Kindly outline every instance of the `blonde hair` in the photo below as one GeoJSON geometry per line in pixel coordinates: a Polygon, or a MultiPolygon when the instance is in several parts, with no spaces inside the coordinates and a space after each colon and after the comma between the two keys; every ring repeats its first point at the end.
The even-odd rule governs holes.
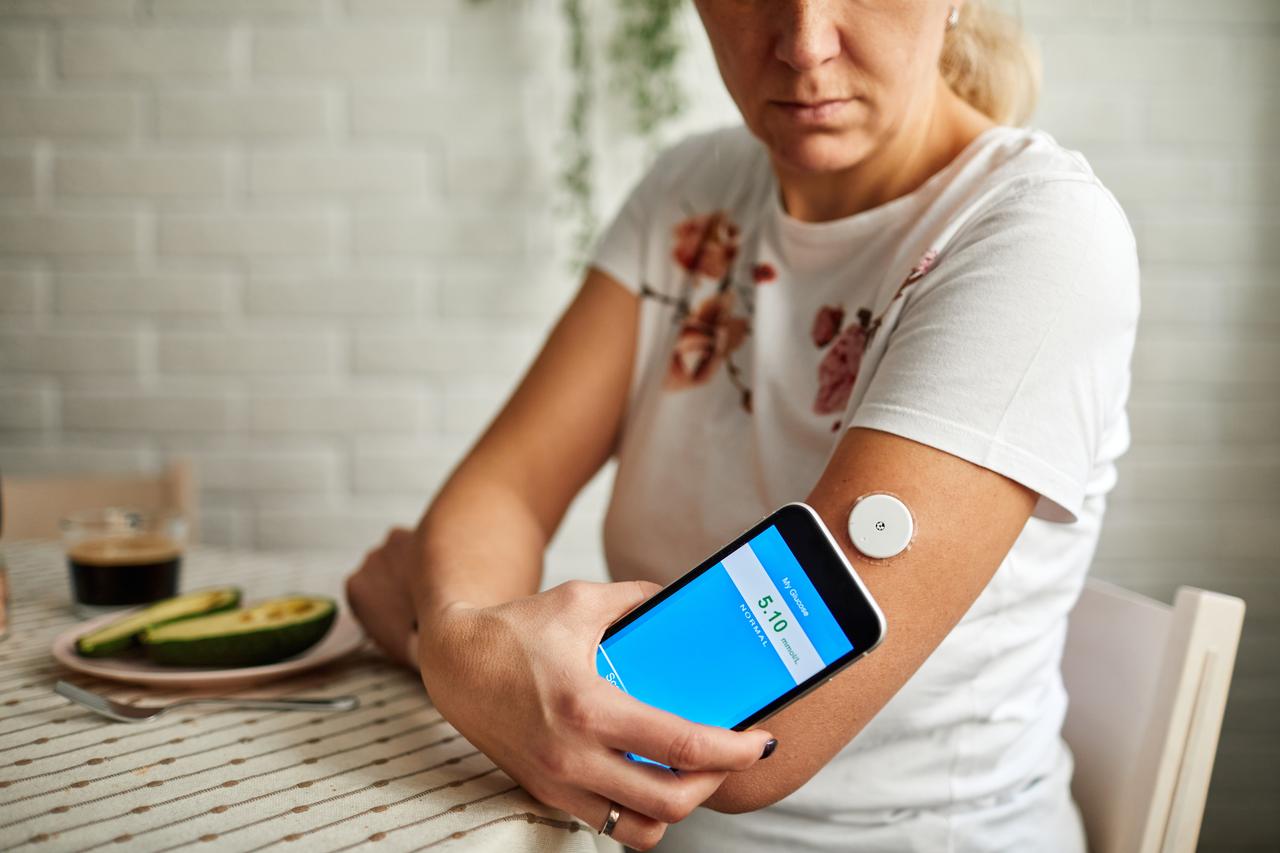
{"type": "Polygon", "coordinates": [[[1035,108],[1040,89],[1041,67],[1038,54],[1018,22],[1009,15],[992,7],[984,0],[968,0],[960,7],[957,25],[946,32],[939,68],[949,87],[972,106],[998,123],[1020,125],[1027,122],[1035,108]]]}

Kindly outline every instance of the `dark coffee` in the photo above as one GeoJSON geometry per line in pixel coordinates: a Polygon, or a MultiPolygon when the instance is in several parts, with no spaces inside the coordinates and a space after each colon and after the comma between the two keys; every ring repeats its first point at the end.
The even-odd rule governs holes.
{"type": "Polygon", "coordinates": [[[112,536],[81,540],[68,550],[68,560],[75,599],[81,604],[106,607],[148,603],[177,594],[182,547],[171,538],[159,534],[144,533],[130,536],[112,536]]]}

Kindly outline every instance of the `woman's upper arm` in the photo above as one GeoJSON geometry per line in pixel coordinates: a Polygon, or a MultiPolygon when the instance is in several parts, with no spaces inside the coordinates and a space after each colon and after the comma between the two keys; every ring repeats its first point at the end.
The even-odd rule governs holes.
{"type": "Polygon", "coordinates": [[[722,811],[748,811],[770,805],[807,781],[865,726],[934,651],[986,586],[1027,521],[1037,498],[1033,490],[1001,475],[924,444],[878,430],[855,428],[848,430],[807,501],[818,512],[884,612],[887,626],[884,640],[874,653],[838,675],[833,681],[768,720],[768,728],[780,742],[775,756],[755,769],[732,775],[706,805],[722,811]],[[846,521],[850,507],[859,495],[882,490],[896,494],[911,508],[916,520],[915,538],[910,549],[889,560],[871,561],[857,553],[848,537],[846,521]]]}
{"type": "Polygon", "coordinates": [[[490,472],[519,493],[534,512],[549,538],[575,496],[610,456],[626,409],[636,340],[638,301],[633,293],[599,269],[591,267],[573,300],[561,315],[531,366],[463,463],[490,472]]]}
{"type": "Polygon", "coordinates": [[[1085,495],[1107,477],[1105,467],[1127,438],[1123,414],[1137,315],[1137,265],[1132,237],[1119,206],[1097,185],[1082,181],[1056,181],[1029,187],[979,221],[964,238],[941,253],[896,324],[862,398],[852,400],[844,422],[850,425],[807,499],[827,523],[886,615],[886,640],[876,652],[767,723],[781,744],[767,765],[732,777],[709,804],[726,810],[755,809],[779,799],[806,781],[863,728],[942,642],[988,584],[1032,514],[1056,521],[1073,521],[1085,495]],[[848,512],[858,495],[881,490],[899,494],[915,513],[916,531],[913,547],[888,561],[870,561],[855,552],[846,532],[848,512]]]}

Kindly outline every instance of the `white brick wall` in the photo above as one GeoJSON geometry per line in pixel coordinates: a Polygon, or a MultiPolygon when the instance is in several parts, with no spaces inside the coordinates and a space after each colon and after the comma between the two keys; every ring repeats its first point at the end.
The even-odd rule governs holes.
{"type": "Polygon", "coordinates": [[[232,33],[228,30],[210,32],[154,27],[131,29],[73,29],[62,32],[58,41],[57,68],[60,76],[70,81],[109,81],[119,78],[188,78],[223,80],[230,78],[232,63],[232,33]]]}
{"type": "Polygon", "coordinates": [[[441,26],[389,27],[375,26],[329,30],[299,30],[265,29],[255,34],[251,56],[252,75],[261,79],[288,78],[358,80],[369,78],[401,78],[422,82],[444,71],[448,38],[442,22],[441,26]]]}
{"type": "Polygon", "coordinates": [[[11,80],[28,80],[36,78],[39,73],[43,33],[37,30],[13,28],[0,33],[0,79],[11,80]]]}
{"type": "MultiPolygon", "coordinates": [[[[239,426],[235,401],[226,395],[191,394],[178,392],[142,393],[132,392],[117,393],[88,390],[67,390],[62,394],[61,419],[63,429],[85,431],[122,431],[128,433],[202,432],[234,429],[239,426]]],[[[5,454],[19,464],[24,452],[20,447],[5,454]]],[[[93,383],[81,383],[81,387],[91,387],[93,383]]]]}
{"type": "MultiPolygon", "coordinates": [[[[556,156],[568,83],[562,70],[563,35],[553,0],[75,0],[0,1],[0,466],[6,470],[131,470],[155,466],[170,452],[192,455],[203,473],[206,537],[238,546],[342,548],[354,560],[392,522],[409,522],[505,397],[575,285],[567,273],[567,234],[557,229],[556,156]]],[[[1272,0],[1020,0],[1046,61],[1046,94],[1035,122],[1087,156],[1124,205],[1138,234],[1144,270],[1143,319],[1131,408],[1135,448],[1123,463],[1096,572],[1165,599],[1183,582],[1245,595],[1251,609],[1202,850],[1274,850],[1280,831],[1258,820],[1280,794],[1280,739],[1272,710],[1280,699],[1280,587],[1274,574],[1280,489],[1280,213],[1279,2],[1272,0]]],[[[599,574],[598,524],[608,480],[601,476],[580,499],[547,560],[551,577],[599,574]]],[[[645,147],[625,135],[622,111],[602,85],[601,214],[611,211],[641,169],[645,147]]],[[[697,42],[684,67],[692,102],[682,130],[716,124],[734,116],[692,14],[682,26],[697,42]]]]}
{"type": "Polygon", "coordinates": [[[31,93],[19,91],[0,94],[0,136],[29,139],[50,138],[73,139],[81,137],[100,138],[131,137],[137,126],[139,99],[133,96],[110,93],[31,93]]]}
{"type": "Polygon", "coordinates": [[[130,318],[142,316],[168,317],[172,315],[191,315],[226,316],[238,305],[236,279],[229,275],[186,274],[126,274],[104,275],[90,274],[66,274],[58,277],[54,285],[53,312],[64,315],[109,315],[130,318]]]}
{"type": "Polygon", "coordinates": [[[152,104],[154,131],[158,138],[196,142],[221,141],[225,144],[236,138],[287,139],[313,142],[327,137],[333,124],[330,99],[321,91],[254,91],[234,94],[193,92],[178,94],[157,93],[152,104]]]}
{"type": "Polygon", "coordinates": [[[53,161],[53,195],[66,197],[165,198],[189,197],[215,199],[226,196],[232,184],[230,158],[222,154],[197,154],[149,151],[138,154],[120,152],[106,153],[76,153],[58,154],[53,161]]]}

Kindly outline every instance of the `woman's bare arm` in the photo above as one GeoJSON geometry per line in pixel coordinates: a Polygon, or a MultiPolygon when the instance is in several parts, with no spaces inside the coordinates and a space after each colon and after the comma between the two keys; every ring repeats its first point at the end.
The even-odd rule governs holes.
{"type": "Polygon", "coordinates": [[[622,810],[613,838],[644,850],[658,842],[668,823],[684,818],[718,788],[728,772],[749,768],[766,754],[767,731],[737,732],[693,723],[643,704],[608,685],[595,671],[595,650],[605,627],[658,588],[641,582],[598,584],[572,582],[538,594],[543,551],[574,496],[608,458],[625,409],[636,333],[637,299],[603,273],[593,270],[508,403],[445,483],[415,532],[395,529],[347,582],[348,598],[370,634],[394,657],[418,669],[438,711],[478,748],[539,799],[601,826],[612,805],[622,810]],[[679,774],[665,773],[624,759],[630,750],[688,770],[679,774]]]}
{"type": "Polygon", "coordinates": [[[764,722],[780,741],[776,757],[744,773],[731,774],[705,805],[725,812],[751,811],[775,803],[812,777],[873,718],[934,651],[982,592],[1028,520],[1038,497],[1034,491],[997,473],[934,448],[882,431],[854,427],[845,434],[825,471],[806,499],[823,519],[885,613],[887,628],[884,641],[871,656],[851,666],[826,685],[764,722]],[[897,495],[912,509],[917,524],[912,548],[889,560],[870,560],[858,554],[848,536],[846,520],[852,505],[859,495],[884,489],[897,495]]]}

